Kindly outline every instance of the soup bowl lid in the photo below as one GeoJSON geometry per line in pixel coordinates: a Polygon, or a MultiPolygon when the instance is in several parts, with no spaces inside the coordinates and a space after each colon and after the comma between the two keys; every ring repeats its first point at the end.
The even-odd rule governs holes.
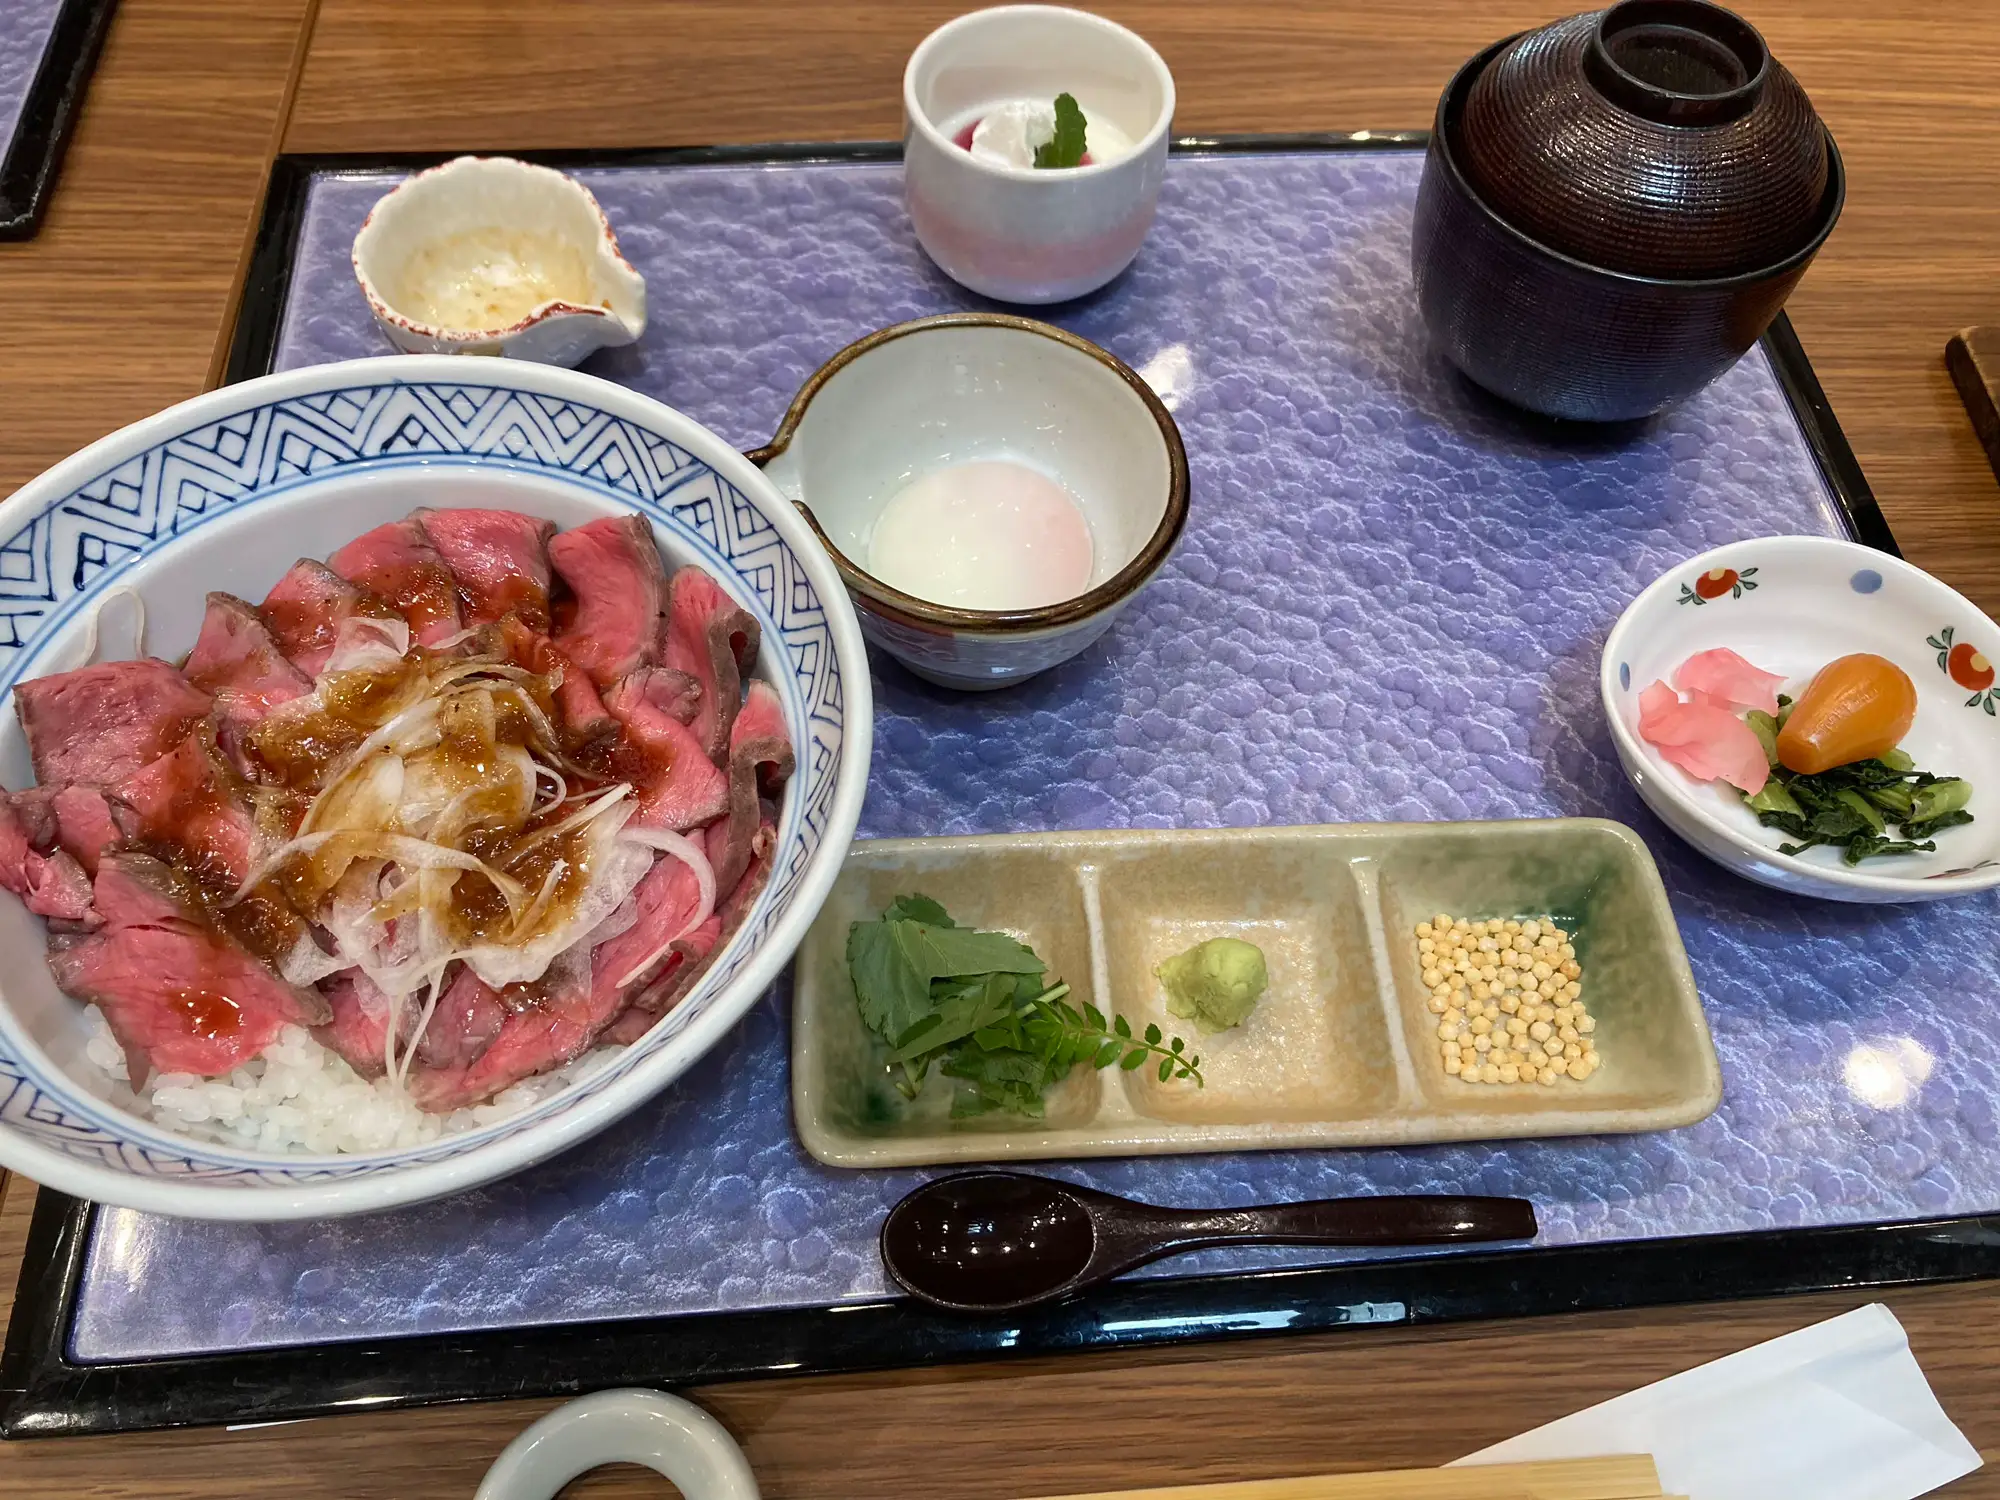
{"type": "Polygon", "coordinates": [[[1607,10],[1574,15],[1518,36],[1500,50],[1472,82],[1452,142],[1479,194],[1506,220],[1539,242],[1597,267],[1649,277],[1710,280],[1780,263],[1820,234],[1839,197],[1831,188],[1830,140],[1804,91],[1747,21],[1706,0],[1625,0],[1607,10]]]}

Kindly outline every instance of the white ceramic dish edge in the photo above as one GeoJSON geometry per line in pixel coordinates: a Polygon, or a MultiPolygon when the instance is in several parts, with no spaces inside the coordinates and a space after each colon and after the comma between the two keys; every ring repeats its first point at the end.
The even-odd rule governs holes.
{"type": "MultiPolygon", "coordinates": [[[[1600,663],[1600,696],[1620,762],[1642,799],[1670,828],[1714,861],[1751,880],[1782,890],[1846,902],[1883,903],[1940,899],[2000,887],[2000,861],[1977,853],[1969,869],[1912,876],[1891,873],[1891,861],[1853,869],[1777,854],[1781,833],[1755,828],[1746,811],[1742,828],[1724,820],[1722,794],[1687,777],[1640,740],[1636,730],[1637,696],[1663,671],[1632,670],[1629,684],[1620,672],[1659,647],[1639,642],[1649,621],[1654,642],[1667,639],[1657,623],[1667,610],[1686,610],[1689,623],[1719,619],[1712,610],[1769,595],[1723,593],[1717,600],[1680,601],[1680,593],[1717,569],[1749,577],[1749,590],[1770,589],[1787,558],[1796,558],[1851,586],[1856,596],[1935,604],[1929,615],[1910,620],[1905,665],[1919,691],[1919,730],[1929,711],[1963,713],[1991,732],[1983,755],[1978,740],[1964,740],[1951,762],[1918,756],[1925,769],[1967,776],[1975,785],[1974,813],[2000,830],[2000,720],[1965,702],[1965,690],[1916,657],[1928,651],[1927,636],[1948,625],[1979,634],[1987,658],[2000,661],[2000,632],[1973,603],[1906,561],[1858,543],[1823,537],[1766,537],[1731,543],[1697,555],[1669,570],[1633,599],[1607,636],[1600,663]]],[[[1673,647],[1669,669],[1694,651],[1730,643],[1720,638],[1673,647]]],[[[1862,641],[1821,648],[1819,661],[1873,647],[1862,641]]],[[[1777,670],[1781,662],[1759,662],[1754,647],[1741,652],[1755,664],[1777,670]]]]}
{"type": "Polygon", "coordinates": [[[514,1439],[489,1469],[473,1500],[553,1500],[568,1482],[595,1467],[620,1462],[644,1465],[666,1477],[687,1500],[758,1500],[759,1490],[745,1455],[721,1423],[701,1408],[680,1397],[644,1389],[618,1389],[599,1392],[567,1403],[542,1417],[514,1439]]]}

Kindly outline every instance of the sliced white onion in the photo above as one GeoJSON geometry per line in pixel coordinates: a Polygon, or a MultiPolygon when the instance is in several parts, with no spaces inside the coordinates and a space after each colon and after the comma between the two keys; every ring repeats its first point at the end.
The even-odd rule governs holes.
{"type": "Polygon", "coordinates": [[[589,936],[624,903],[654,861],[650,852],[600,833],[589,860],[590,879],[561,920],[525,936],[463,950],[458,954],[480,979],[497,990],[513,983],[530,983],[542,978],[553,962],[589,936]]]}
{"type": "MultiPolygon", "coordinates": [[[[444,971],[442,967],[430,980],[425,1002],[402,1053],[400,1069],[392,1062],[389,1072],[398,1090],[406,1088],[408,1073],[420,1043],[434,1014],[444,987],[444,971]]],[[[388,1035],[393,1038],[396,1028],[392,1026],[388,1035]]],[[[389,1049],[393,1056],[393,1044],[389,1049]]]]}
{"type": "Polygon", "coordinates": [[[92,664],[97,658],[102,617],[115,600],[129,599],[134,625],[130,660],[144,655],[145,621],[145,602],[138,590],[128,585],[118,585],[106,590],[86,617],[84,635],[67,655],[75,668],[92,664]]]}
{"type": "Polygon", "coordinates": [[[316,831],[370,831],[394,827],[405,798],[406,765],[401,756],[386,752],[374,755],[356,775],[320,794],[300,826],[300,834],[316,831]]]}
{"type": "Polygon", "coordinates": [[[679,860],[694,872],[698,885],[698,902],[695,914],[683,928],[663,940],[643,960],[617,981],[619,989],[629,985],[669,951],[673,943],[697,929],[714,911],[717,892],[714,870],[702,848],[682,834],[651,828],[625,828],[620,835],[621,841],[654,849],[679,860]]]}
{"type": "Polygon", "coordinates": [[[348,840],[355,846],[349,860],[366,858],[390,860],[410,870],[450,869],[481,874],[492,882],[515,912],[527,894],[522,882],[498,870],[472,854],[447,846],[399,834],[350,830],[334,830],[302,835],[287,841],[255,867],[231,899],[231,904],[239,902],[286,860],[298,855],[314,854],[334,840],[348,840]]]}
{"type": "Polygon", "coordinates": [[[350,965],[336,954],[327,954],[308,933],[302,932],[279,966],[281,975],[288,983],[301,988],[308,987],[350,965]]]}
{"type": "Polygon", "coordinates": [[[540,889],[521,917],[514,925],[516,932],[522,934],[530,933],[545,914],[553,899],[562,878],[570,868],[568,861],[557,859],[552,865],[540,889]]]}
{"type": "Polygon", "coordinates": [[[616,817],[615,828],[621,828],[635,808],[620,805],[633,791],[631,783],[619,783],[593,796],[591,801],[559,821],[524,836],[508,848],[509,861],[517,860],[550,839],[561,837],[589,822],[602,818],[616,817]]]}

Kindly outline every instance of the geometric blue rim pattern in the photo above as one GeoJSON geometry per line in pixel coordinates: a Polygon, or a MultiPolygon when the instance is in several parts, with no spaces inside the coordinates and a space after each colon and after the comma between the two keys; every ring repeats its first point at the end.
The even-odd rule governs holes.
{"type": "Polygon", "coordinates": [[[125,570],[236,507],[339,474],[380,471],[454,457],[533,472],[627,502],[675,535],[712,574],[737,582],[768,641],[779,644],[791,670],[777,684],[791,726],[810,726],[781,827],[782,860],[742,936],[681,1005],[643,1039],[582,1084],[508,1120],[401,1152],[299,1160],[195,1144],[49,1084],[47,1061],[17,1058],[0,1042],[0,1121],[76,1158],[126,1170],[245,1188],[322,1182],[451,1158],[577,1108],[685,1030],[749,960],[790,899],[821,841],[840,763],[843,699],[832,639],[817,593],[774,527],[740,492],[680,446],[589,404],[474,381],[452,383],[383,382],[273,401],[168,439],[86,480],[0,540],[0,693],[7,693],[43,642],[115,584],[125,570]]]}

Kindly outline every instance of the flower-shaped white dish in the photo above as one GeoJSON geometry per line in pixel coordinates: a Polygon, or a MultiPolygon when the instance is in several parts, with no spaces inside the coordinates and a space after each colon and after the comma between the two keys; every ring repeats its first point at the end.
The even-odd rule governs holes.
{"type": "MultiPolygon", "coordinates": [[[[424,505],[508,507],[572,526],[602,515],[643,514],[669,564],[699,563],[758,621],[764,642],[756,673],[776,689],[799,764],[780,814],[773,877],[737,936],[680,1004],[599,1070],[504,1120],[409,1148],[357,1155],[281,1154],[194,1140],[117,1107],[88,1057],[84,1006],[57,990],[45,959],[44,927],[15,899],[0,898],[0,1164],[70,1194],[156,1213],[260,1221],[374,1211],[475,1186],[545,1158],[610,1124],[688,1070],[762,996],[809,926],[841,866],[866,786],[873,714],[865,648],[841,579],[797,511],[726,441],[658,402],[593,377],[532,364],[410,356],[316,366],[210,391],[87,447],[0,503],[0,542],[11,631],[0,645],[0,688],[79,663],[98,605],[134,590],[144,601],[148,649],[174,655],[195,639],[208,589],[260,598],[298,556],[321,556],[367,529],[424,505]]],[[[0,702],[0,782],[18,789],[33,778],[25,740],[9,702],[0,702]]]]}
{"type": "Polygon", "coordinates": [[[2000,687],[1996,687],[2000,632],[1977,607],[1947,586],[1899,559],[1855,543],[1816,537],[1769,537],[1734,543],[1691,558],[1648,586],[1624,612],[1606,639],[1599,686],[1617,752],[1637,791],[1662,820],[1710,858],[1745,877],[1776,888],[1827,899],[1881,903],[1938,899],[2000,886],[2000,687]],[[1786,675],[1784,691],[1795,697],[1827,661],[1862,651],[1887,658],[1907,673],[1917,688],[1918,711],[1902,746],[1921,769],[1971,781],[1974,823],[1938,833],[1936,853],[1881,857],[1848,867],[1838,850],[1818,846],[1796,857],[1778,853],[1787,836],[1761,824],[1733,788],[1692,780],[1637,734],[1640,694],[1656,680],[1671,681],[1678,666],[1697,652],[1725,646],[1764,670],[1786,675]]]}
{"type": "Polygon", "coordinates": [[[646,303],[643,279],[622,255],[612,228],[591,192],[562,172],[508,158],[465,156],[416,174],[385,195],[370,212],[353,242],[355,275],[377,321],[394,344],[405,353],[475,353],[571,366],[598,348],[631,344],[645,331],[646,303]]]}
{"type": "Polygon", "coordinates": [[[1073,656],[1098,639],[1170,554],[1186,523],[1189,472],[1178,428],[1158,397],[1136,373],[1102,348],[1052,325],[1003,314],[949,314],[880,329],[836,354],[801,387],[771,444],[750,454],[782,493],[801,505],[846,581],[868,638],[928,681],[963,689],[992,689],[1015,683],[1073,656]],[[1074,597],[1035,609],[964,609],[915,597],[868,572],[870,536],[888,501],[914,479],[967,461],[1010,459],[1057,481],[1077,503],[1091,532],[1094,555],[1088,588],[1074,597]]]}

